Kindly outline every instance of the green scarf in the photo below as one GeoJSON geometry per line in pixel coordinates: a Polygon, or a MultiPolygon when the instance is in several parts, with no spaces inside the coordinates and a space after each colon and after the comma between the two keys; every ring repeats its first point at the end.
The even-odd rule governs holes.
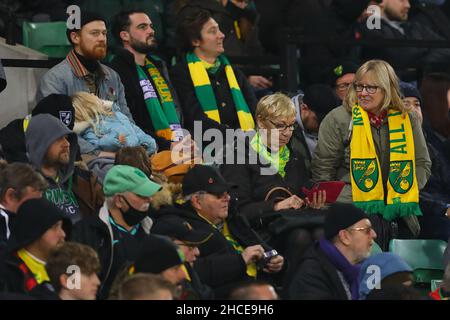
{"type": "MultiPolygon", "coordinates": [[[[168,86],[165,80],[161,75],[158,69],[150,59],[146,58],[144,67],[136,65],[140,84],[144,94],[145,103],[153,125],[156,135],[170,141],[180,141],[183,137],[180,121],[178,117],[172,95],[168,86]],[[151,82],[148,78],[143,68],[147,70],[151,77],[158,93],[157,94],[151,82]],[[158,94],[159,94],[160,99],[158,99],[158,94]]],[[[156,56],[150,56],[154,60],[160,60],[156,56]]]]}
{"type": "Polygon", "coordinates": [[[277,153],[269,152],[266,146],[262,143],[261,138],[259,132],[257,132],[250,142],[250,146],[262,157],[271,163],[277,170],[280,175],[284,178],[286,173],[285,171],[285,167],[290,158],[290,151],[287,146],[283,146],[277,153]]]}
{"type": "MultiPolygon", "coordinates": [[[[205,114],[211,119],[219,123],[221,123],[216,99],[206,70],[200,59],[194,54],[194,53],[188,52],[186,56],[191,77],[195,90],[196,95],[205,114]]],[[[244,131],[253,130],[255,126],[253,118],[251,114],[237,82],[234,72],[228,60],[224,55],[220,55],[218,58],[221,64],[225,65],[225,71],[238,117],[241,129],[244,131]]]]}

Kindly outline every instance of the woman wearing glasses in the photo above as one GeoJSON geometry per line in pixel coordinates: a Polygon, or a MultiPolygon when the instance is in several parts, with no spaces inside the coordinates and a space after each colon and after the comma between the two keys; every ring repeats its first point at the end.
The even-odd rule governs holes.
{"type": "Polygon", "coordinates": [[[418,192],[424,187],[430,174],[431,163],[420,124],[414,113],[407,110],[402,102],[397,76],[389,64],[380,60],[370,60],[360,67],[356,73],[354,82],[343,101],[343,105],[332,110],[325,118],[320,127],[318,145],[312,160],[312,176],[314,181],[326,181],[341,180],[347,183],[337,201],[352,202],[370,214],[376,229],[383,225],[389,226],[377,231],[382,246],[386,246],[392,234],[386,230],[399,228],[397,236],[405,238],[417,237],[420,231],[417,216],[421,214],[418,202],[418,192]],[[396,224],[385,222],[394,220],[396,224]]]}
{"type": "Polygon", "coordinates": [[[301,190],[308,182],[304,162],[300,155],[291,148],[290,142],[295,123],[295,106],[289,97],[279,92],[262,98],[257,105],[255,115],[257,130],[253,137],[244,142],[238,140],[235,145],[235,155],[233,163],[225,163],[222,167],[222,172],[226,180],[237,185],[236,194],[238,211],[247,218],[254,229],[267,238],[271,245],[281,252],[294,265],[297,258],[301,256],[310,244],[321,235],[320,228],[288,228],[280,232],[276,232],[269,226],[270,220],[267,216],[276,217],[278,212],[291,210],[291,214],[302,214],[305,207],[319,209],[323,207],[326,195],[322,192],[315,194],[312,203],[303,198],[301,190]],[[292,195],[279,189],[277,187],[287,189],[292,195]]]}

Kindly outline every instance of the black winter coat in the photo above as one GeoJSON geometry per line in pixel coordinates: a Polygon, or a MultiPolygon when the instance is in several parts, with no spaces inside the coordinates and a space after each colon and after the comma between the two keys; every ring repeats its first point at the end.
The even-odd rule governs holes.
{"type": "MultiPolygon", "coordinates": [[[[121,48],[117,53],[111,62],[109,66],[118,73],[124,86],[126,101],[136,125],[140,127],[145,132],[153,137],[157,143],[160,150],[169,150],[171,142],[163,138],[156,135],[151,119],[148,113],[142,89],[139,83],[139,79],[133,54],[127,50],[121,48]]],[[[166,64],[162,61],[156,61],[152,60],[152,61],[158,69],[165,80],[170,90],[175,105],[177,109],[177,112],[180,116],[180,104],[178,98],[170,80],[166,64]]]]}
{"type": "Polygon", "coordinates": [[[301,260],[292,282],[286,284],[288,287],[288,298],[291,299],[316,300],[348,300],[348,297],[334,265],[330,261],[326,255],[322,252],[317,243],[312,247],[311,247],[301,260]]]}
{"type": "MultiPolygon", "coordinates": [[[[207,129],[214,128],[219,129],[225,138],[225,130],[228,128],[236,129],[240,128],[235,105],[232,96],[228,81],[225,73],[225,69],[222,64],[219,69],[214,75],[209,73],[208,74],[218,107],[221,123],[219,123],[207,117],[202,108],[196,95],[194,86],[188,68],[187,63],[184,58],[183,61],[174,66],[170,72],[170,76],[181,102],[181,107],[184,120],[184,125],[193,135],[194,121],[202,121],[202,135],[207,129]]],[[[257,101],[254,93],[244,74],[238,68],[233,67],[237,82],[250,111],[253,116],[257,101]]]]}
{"type": "MultiPolygon", "coordinates": [[[[14,253],[8,252],[7,253],[5,249],[0,256],[0,292],[9,293],[29,295],[30,292],[27,291],[25,283],[25,277],[24,273],[20,270],[19,265],[21,264],[21,260],[14,253]]],[[[28,270],[31,276],[31,271],[28,270]]]]}
{"type": "Polygon", "coordinates": [[[99,297],[106,298],[110,286],[113,280],[109,275],[113,257],[112,254],[112,244],[111,235],[106,224],[96,216],[87,216],[73,226],[72,230],[71,241],[82,243],[88,245],[96,251],[99,257],[101,268],[99,276],[102,285],[99,289],[99,297]]]}
{"type": "MultiPolygon", "coordinates": [[[[221,288],[215,292],[219,296],[224,292],[221,287],[231,288],[232,285],[249,279],[246,273],[246,265],[241,255],[237,253],[233,247],[220,231],[198,215],[188,203],[182,206],[168,207],[161,210],[155,221],[155,230],[157,230],[158,221],[170,215],[175,215],[179,216],[191,224],[194,230],[200,230],[208,233],[212,233],[212,237],[207,241],[199,246],[200,256],[194,264],[194,269],[199,276],[201,281],[215,289],[221,288]]],[[[236,217],[230,217],[228,224],[231,233],[235,238],[244,248],[252,245],[261,244],[267,250],[272,249],[264,244],[257,234],[241,219],[236,219],[236,217]]]]}
{"type": "MultiPolygon", "coordinates": [[[[118,265],[119,269],[123,265],[131,261],[118,261],[114,255],[113,246],[113,236],[110,230],[111,226],[108,221],[109,215],[107,211],[105,213],[105,206],[100,211],[100,215],[91,216],[87,216],[73,226],[71,237],[71,241],[73,241],[88,245],[96,251],[99,257],[101,268],[99,278],[101,282],[101,286],[98,291],[98,296],[101,300],[107,298],[110,289],[116,275],[113,271],[113,265],[118,265]]],[[[138,230],[137,234],[149,234],[150,229],[147,227],[143,228],[144,222],[145,220],[142,221],[140,230],[138,230]]],[[[144,224],[148,227],[148,222],[144,224]]]]}
{"type": "MultiPolygon", "coordinates": [[[[290,158],[285,168],[286,174],[284,178],[278,173],[270,174],[262,174],[263,170],[267,170],[271,167],[268,162],[263,163],[261,158],[257,156],[250,157],[257,160],[257,164],[249,164],[249,159],[249,154],[256,152],[246,143],[245,154],[245,164],[225,164],[220,167],[225,180],[238,186],[233,192],[237,198],[237,208],[238,212],[246,217],[250,223],[252,227],[258,229],[262,227],[260,218],[266,214],[273,211],[275,194],[268,202],[264,200],[268,192],[275,187],[283,187],[289,190],[293,193],[303,198],[304,196],[301,190],[302,186],[310,187],[304,161],[302,157],[288,145],[290,151],[290,158]]],[[[238,148],[235,147],[235,159],[239,159],[238,148]]],[[[279,195],[287,196],[283,193],[279,195]]]]}

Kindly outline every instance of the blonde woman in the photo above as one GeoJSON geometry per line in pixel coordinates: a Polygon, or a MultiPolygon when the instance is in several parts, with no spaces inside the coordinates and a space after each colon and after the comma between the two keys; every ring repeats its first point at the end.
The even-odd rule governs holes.
{"type": "Polygon", "coordinates": [[[303,159],[290,147],[290,143],[295,124],[295,106],[289,97],[280,93],[264,96],[258,103],[256,109],[256,121],[257,129],[256,133],[243,148],[237,146],[233,164],[227,163],[222,166],[222,173],[226,180],[237,185],[236,194],[238,211],[247,218],[253,228],[268,240],[270,244],[283,253],[293,266],[295,262],[321,233],[321,222],[313,223],[300,227],[295,220],[290,225],[276,231],[270,223],[275,221],[283,213],[290,215],[301,215],[308,211],[307,206],[316,209],[322,208],[325,202],[326,194],[321,191],[314,196],[315,200],[310,203],[301,192],[303,186],[310,187],[303,159]],[[288,190],[292,195],[280,190],[270,193],[270,191],[280,187],[288,190]],[[245,149],[243,153],[238,150],[245,149]]]}
{"type": "MultiPolygon", "coordinates": [[[[430,175],[431,162],[421,128],[416,115],[405,108],[399,89],[398,79],[392,67],[383,60],[369,60],[358,69],[353,84],[349,89],[342,106],[333,109],[324,119],[320,127],[318,145],[312,160],[312,178],[316,181],[324,181],[341,180],[347,183],[337,201],[351,202],[372,215],[374,226],[393,226],[385,221],[394,221],[398,223],[398,236],[406,238],[418,236],[420,229],[416,216],[421,215],[418,199],[419,190],[423,188],[430,175]]],[[[380,228],[376,231],[385,250],[392,233],[386,232],[386,228],[380,228]]]]}
{"type": "Polygon", "coordinates": [[[75,109],[75,124],[74,131],[84,139],[93,145],[97,150],[115,152],[122,147],[128,146],[130,147],[143,145],[149,155],[155,153],[157,148],[155,140],[150,136],[146,134],[138,127],[131,122],[128,117],[121,113],[112,102],[103,100],[92,94],[84,92],[78,92],[72,96],[73,105],[75,109]]]}

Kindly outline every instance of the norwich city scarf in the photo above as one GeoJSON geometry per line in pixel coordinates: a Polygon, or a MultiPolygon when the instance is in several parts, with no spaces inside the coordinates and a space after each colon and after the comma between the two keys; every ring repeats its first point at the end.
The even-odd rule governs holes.
{"type": "MultiPolygon", "coordinates": [[[[227,240],[233,247],[235,249],[236,253],[240,255],[244,250],[244,249],[234,238],[231,234],[228,227],[227,222],[224,222],[222,232],[221,232],[223,235],[227,240]]],[[[255,263],[251,263],[247,265],[246,272],[249,277],[251,277],[256,278],[257,274],[257,268],[255,263]]]]}
{"type": "MultiPolygon", "coordinates": [[[[148,112],[150,116],[156,135],[170,141],[180,141],[183,137],[183,135],[180,123],[169,87],[157,68],[150,59],[146,58],[144,68],[136,64],[139,80],[139,82],[144,94],[144,98],[148,112]],[[161,100],[159,100],[154,88],[143,68],[147,70],[151,77],[161,100]]],[[[151,56],[152,59],[158,60],[158,57],[151,56]]]]}
{"type": "Polygon", "coordinates": [[[422,215],[418,202],[418,186],[415,171],[415,153],[412,126],[408,115],[404,115],[399,111],[389,107],[388,114],[390,152],[390,166],[387,187],[386,205],[379,160],[377,156],[367,112],[358,105],[352,107],[353,132],[350,146],[351,158],[350,171],[351,175],[352,193],[354,204],[370,214],[381,213],[386,220],[392,220],[396,218],[411,215],[422,215]]]}
{"type": "MultiPolygon", "coordinates": [[[[205,114],[211,119],[219,123],[221,123],[217,104],[213,90],[206,70],[201,61],[194,53],[190,52],[186,56],[190,73],[195,90],[196,95],[205,114]]],[[[229,62],[225,56],[221,55],[218,58],[221,64],[225,64],[225,71],[237,113],[241,129],[245,131],[251,130],[255,127],[253,118],[251,114],[237,82],[234,72],[229,62]]]]}
{"type": "Polygon", "coordinates": [[[258,153],[262,157],[271,163],[277,170],[280,175],[284,178],[286,173],[285,171],[285,167],[290,157],[290,151],[288,147],[284,145],[277,153],[271,152],[270,154],[267,148],[262,142],[258,131],[250,142],[250,145],[254,151],[258,153]]]}

